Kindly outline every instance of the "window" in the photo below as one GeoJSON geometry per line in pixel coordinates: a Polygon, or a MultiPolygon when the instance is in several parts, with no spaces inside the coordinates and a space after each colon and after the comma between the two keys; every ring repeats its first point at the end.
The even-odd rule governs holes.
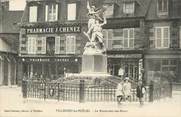
{"type": "Polygon", "coordinates": [[[158,6],[157,4],[158,8],[158,14],[161,15],[167,15],[168,13],[168,0],[158,0],[158,6]]]}
{"type": "Polygon", "coordinates": [[[76,41],[76,37],[74,36],[67,36],[66,39],[66,53],[69,54],[74,54],[75,53],[76,41]]]}
{"type": "Polygon", "coordinates": [[[105,4],[104,7],[106,8],[105,12],[105,16],[108,17],[112,17],[114,14],[114,4],[105,4]]]}
{"type": "Polygon", "coordinates": [[[156,44],[155,43],[156,47],[157,48],[169,48],[170,42],[170,34],[169,27],[165,26],[167,27],[156,27],[155,37],[156,41],[155,40],[156,44]]]}
{"type": "Polygon", "coordinates": [[[76,20],[76,3],[70,3],[72,4],[68,4],[67,9],[68,7],[67,11],[68,11],[67,15],[67,19],[70,20],[76,20]]]}
{"type": "Polygon", "coordinates": [[[37,6],[30,6],[29,9],[29,22],[37,22],[37,6]]]}
{"type": "Polygon", "coordinates": [[[124,48],[134,48],[134,29],[132,28],[128,29],[123,29],[124,45],[124,48]]]}
{"type": "Polygon", "coordinates": [[[166,60],[162,60],[162,71],[176,71],[176,67],[177,63],[176,59],[164,59],[166,60]]]}
{"type": "Polygon", "coordinates": [[[135,9],[135,3],[133,2],[127,2],[123,4],[123,13],[128,14],[133,14],[135,9]]]}
{"type": "Polygon", "coordinates": [[[126,28],[122,29],[113,29],[113,31],[107,30],[107,31],[112,33],[107,33],[107,35],[105,36],[107,39],[108,40],[106,45],[109,46],[110,46],[111,43],[113,49],[114,48],[134,48],[135,33],[135,29],[133,28],[126,28]]]}
{"type": "Polygon", "coordinates": [[[36,54],[36,37],[28,37],[28,54],[36,54]]]}
{"type": "Polygon", "coordinates": [[[58,4],[48,4],[50,5],[46,5],[46,14],[45,18],[47,18],[44,20],[49,21],[51,22],[52,21],[57,21],[58,19],[58,4]]]}

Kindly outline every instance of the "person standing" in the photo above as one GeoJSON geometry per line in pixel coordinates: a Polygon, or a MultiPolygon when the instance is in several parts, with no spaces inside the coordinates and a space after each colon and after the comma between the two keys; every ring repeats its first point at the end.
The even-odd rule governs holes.
{"type": "Polygon", "coordinates": [[[122,100],[123,100],[124,96],[123,91],[123,85],[122,81],[119,83],[118,83],[116,91],[117,102],[119,106],[120,105],[122,100]]]}
{"type": "Polygon", "coordinates": [[[144,93],[146,92],[146,90],[141,80],[137,82],[139,83],[138,84],[136,90],[136,96],[138,97],[140,104],[141,107],[144,103],[143,100],[144,93]]]}
{"type": "Polygon", "coordinates": [[[131,83],[129,81],[129,77],[126,77],[124,80],[123,87],[123,91],[125,98],[125,100],[130,100],[131,96],[131,83]]]}

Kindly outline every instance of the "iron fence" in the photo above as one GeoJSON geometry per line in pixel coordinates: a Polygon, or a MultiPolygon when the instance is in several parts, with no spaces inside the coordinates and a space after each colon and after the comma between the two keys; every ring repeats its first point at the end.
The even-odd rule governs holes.
{"type": "MultiPolygon", "coordinates": [[[[116,92],[116,86],[109,86],[89,85],[85,85],[84,80],[81,80],[80,83],[76,84],[66,83],[56,83],[37,81],[23,81],[22,84],[22,89],[23,97],[26,98],[34,98],[47,99],[51,99],[65,101],[87,102],[101,102],[99,101],[108,102],[113,102],[117,101],[116,92]]],[[[171,93],[172,89],[170,84],[164,85],[159,85],[155,83],[151,83],[150,85],[146,87],[146,92],[144,95],[144,101],[148,101],[152,102],[152,101],[160,99],[166,97],[171,97],[171,93]]],[[[136,95],[136,89],[132,89],[132,94],[130,100],[131,101],[138,101],[138,99],[136,95]]]]}

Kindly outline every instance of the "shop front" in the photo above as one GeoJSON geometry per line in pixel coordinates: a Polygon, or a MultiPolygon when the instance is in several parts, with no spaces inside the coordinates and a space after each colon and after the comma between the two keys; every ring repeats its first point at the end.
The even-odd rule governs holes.
{"type": "Polygon", "coordinates": [[[180,59],[179,55],[146,55],[145,58],[145,68],[147,69],[146,72],[147,82],[150,83],[150,81],[160,82],[160,81],[164,79],[167,80],[175,82],[179,82],[181,81],[181,77],[180,77],[181,75],[179,70],[180,68],[181,63],[181,59],[180,59]]]}
{"type": "Polygon", "coordinates": [[[81,58],[79,57],[50,57],[44,58],[40,57],[38,58],[33,57],[35,58],[21,58],[22,60],[22,69],[24,78],[40,78],[54,80],[58,78],[62,77],[67,73],[79,73],[81,69],[80,70],[81,62],[81,58]]]}
{"type": "Polygon", "coordinates": [[[111,75],[113,75],[118,76],[122,78],[128,77],[133,80],[136,81],[139,79],[143,79],[142,78],[141,70],[143,69],[143,63],[142,54],[121,54],[117,55],[109,55],[108,58],[108,70],[111,75]]]}

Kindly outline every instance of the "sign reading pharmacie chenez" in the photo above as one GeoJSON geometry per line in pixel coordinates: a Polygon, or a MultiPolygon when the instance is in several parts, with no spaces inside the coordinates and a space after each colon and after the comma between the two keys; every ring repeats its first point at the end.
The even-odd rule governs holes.
{"type": "Polygon", "coordinates": [[[59,26],[54,26],[50,27],[52,26],[44,27],[46,26],[40,27],[30,27],[26,28],[26,34],[40,34],[47,33],[45,34],[49,33],[47,34],[60,33],[58,34],[65,33],[80,33],[81,31],[81,26],[79,25],[57,25],[59,26]]]}

